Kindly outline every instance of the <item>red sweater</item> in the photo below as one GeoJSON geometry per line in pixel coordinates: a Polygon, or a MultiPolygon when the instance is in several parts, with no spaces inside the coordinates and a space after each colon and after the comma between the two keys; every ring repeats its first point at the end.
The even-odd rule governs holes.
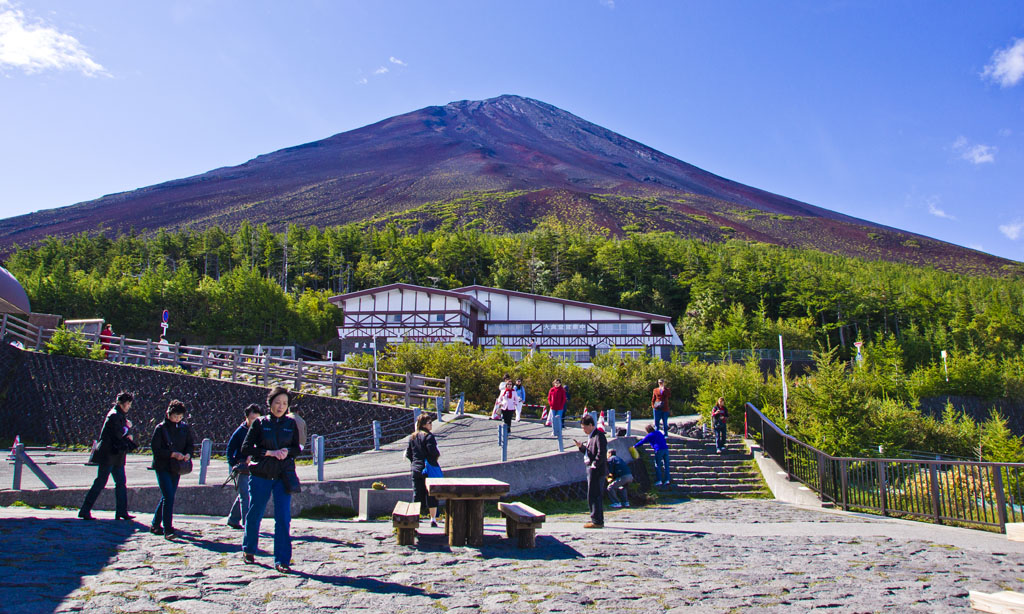
{"type": "Polygon", "coordinates": [[[567,402],[564,389],[560,386],[554,386],[549,390],[548,397],[548,404],[552,410],[557,410],[559,411],[565,409],[566,403],[567,402]]]}
{"type": "Polygon", "coordinates": [[[660,411],[669,411],[669,391],[668,387],[663,390],[657,386],[653,391],[651,404],[652,408],[654,407],[656,402],[660,400],[663,404],[660,411]]]}

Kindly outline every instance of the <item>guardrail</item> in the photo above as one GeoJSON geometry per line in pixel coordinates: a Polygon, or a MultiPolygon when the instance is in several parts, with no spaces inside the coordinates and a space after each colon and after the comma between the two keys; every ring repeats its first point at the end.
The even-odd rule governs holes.
{"type": "MultiPolygon", "coordinates": [[[[412,407],[427,399],[443,397],[444,408],[451,407],[450,377],[436,378],[410,373],[396,373],[351,367],[334,363],[313,362],[199,346],[155,342],[128,338],[124,336],[104,337],[97,333],[92,334],[80,333],[89,341],[102,344],[110,361],[143,366],[176,366],[192,372],[204,372],[207,376],[269,386],[290,383],[297,392],[305,386],[315,386],[318,394],[334,396],[349,393],[369,401],[386,402],[412,407]]],[[[9,314],[3,314],[0,324],[0,339],[16,340],[26,347],[41,349],[55,330],[36,326],[9,314]]]]}
{"type": "Polygon", "coordinates": [[[941,460],[833,457],[787,434],[751,403],[745,405],[745,434],[759,441],[764,453],[785,469],[789,478],[797,480],[818,494],[821,499],[848,510],[909,517],[943,524],[947,523],[994,528],[1004,533],[1007,522],[1024,522],[1024,464],[941,460]]]}

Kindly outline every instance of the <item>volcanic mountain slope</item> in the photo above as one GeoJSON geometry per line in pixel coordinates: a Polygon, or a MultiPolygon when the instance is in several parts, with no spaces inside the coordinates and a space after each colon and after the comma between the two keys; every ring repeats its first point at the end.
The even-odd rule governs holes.
{"type": "Polygon", "coordinates": [[[462,101],[415,111],[321,140],[263,155],[244,164],[61,208],[0,220],[0,250],[9,250],[14,243],[27,244],[49,235],[64,236],[100,228],[114,232],[218,225],[228,230],[247,220],[280,229],[289,223],[324,226],[357,222],[381,224],[393,222],[408,228],[478,227],[494,231],[526,231],[546,218],[592,227],[603,227],[615,234],[661,230],[708,240],[743,239],[879,259],[898,260],[969,272],[995,272],[1014,263],[997,257],[861,220],[730,181],[678,160],[545,103],[517,96],[503,96],[483,101],[462,101]]]}

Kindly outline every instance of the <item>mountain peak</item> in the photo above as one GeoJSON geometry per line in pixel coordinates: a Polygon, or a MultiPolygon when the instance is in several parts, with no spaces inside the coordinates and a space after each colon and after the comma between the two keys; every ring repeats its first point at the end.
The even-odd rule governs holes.
{"type": "Polygon", "coordinates": [[[103,228],[115,232],[218,225],[230,230],[245,220],[279,229],[290,223],[324,226],[358,222],[374,224],[396,223],[408,228],[480,227],[501,233],[529,230],[544,220],[556,219],[579,227],[620,234],[638,231],[664,231],[714,242],[736,238],[861,256],[908,261],[964,271],[994,271],[1009,261],[830,211],[725,179],[646,146],[547,103],[523,96],[507,94],[484,100],[464,100],[414,111],[324,139],[258,156],[244,164],[61,208],[0,220],[0,251],[52,235],[64,236],[103,228]]]}

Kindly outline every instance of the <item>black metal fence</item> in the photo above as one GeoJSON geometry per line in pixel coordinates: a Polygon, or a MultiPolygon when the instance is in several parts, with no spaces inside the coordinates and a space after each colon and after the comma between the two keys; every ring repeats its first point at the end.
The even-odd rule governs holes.
{"type": "Polygon", "coordinates": [[[953,524],[991,528],[1004,532],[1007,522],[1024,522],[1024,464],[934,460],[833,457],[787,434],[752,404],[747,403],[745,410],[746,437],[758,440],[764,453],[780,465],[791,479],[797,480],[818,494],[823,502],[830,502],[844,509],[927,520],[941,524],[953,524]]]}

